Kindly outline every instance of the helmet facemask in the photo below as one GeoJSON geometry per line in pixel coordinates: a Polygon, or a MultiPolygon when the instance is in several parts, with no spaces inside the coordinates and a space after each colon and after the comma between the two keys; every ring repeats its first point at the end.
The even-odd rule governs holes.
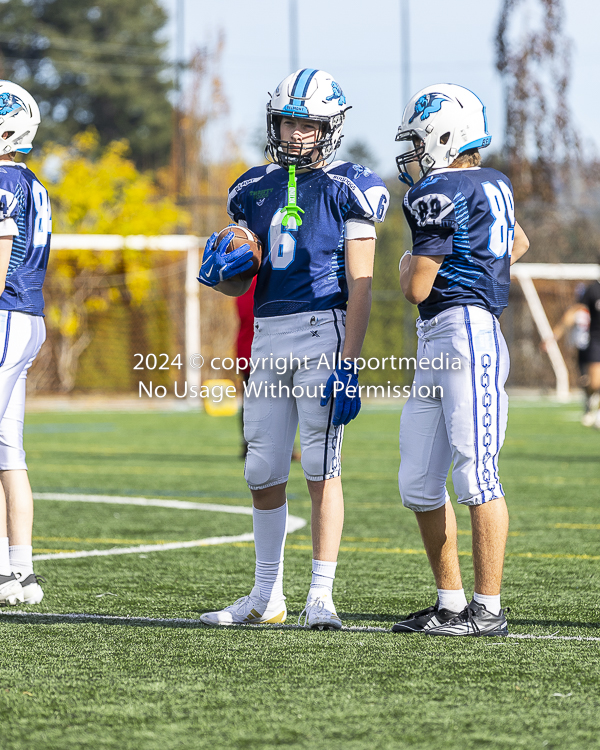
{"type": "Polygon", "coordinates": [[[412,142],[414,147],[397,156],[396,162],[399,172],[399,180],[412,187],[419,178],[424,176],[431,170],[435,163],[435,161],[429,154],[425,153],[425,142],[416,131],[405,131],[396,135],[396,140],[402,142],[412,142]],[[408,169],[408,164],[418,164],[419,174],[416,169],[408,169]]]}
{"type": "Polygon", "coordinates": [[[300,118],[312,122],[319,123],[320,131],[316,142],[309,145],[291,141],[286,141],[281,138],[280,127],[281,119],[285,117],[295,117],[292,113],[279,110],[273,110],[268,103],[267,108],[267,145],[265,149],[265,157],[270,161],[276,163],[285,168],[293,165],[299,168],[313,168],[330,158],[338,148],[342,138],[341,131],[344,119],[344,113],[337,114],[331,117],[314,116],[300,118]]]}

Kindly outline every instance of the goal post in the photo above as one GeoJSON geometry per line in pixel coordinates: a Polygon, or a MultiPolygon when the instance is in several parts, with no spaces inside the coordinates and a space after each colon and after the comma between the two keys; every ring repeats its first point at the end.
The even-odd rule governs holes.
{"type": "MultiPolygon", "coordinates": [[[[185,254],[184,307],[183,311],[184,324],[185,376],[189,387],[195,386],[198,390],[201,385],[201,369],[192,366],[190,356],[201,352],[201,319],[200,286],[197,279],[200,266],[201,250],[207,239],[194,235],[166,235],[154,236],[136,235],[68,234],[52,234],[52,250],[86,250],[103,252],[129,250],[174,252],[185,254]]],[[[546,349],[556,381],[556,398],[561,401],[568,401],[570,394],[568,369],[559,347],[552,334],[552,328],[535,284],[535,280],[552,280],[585,281],[600,280],[600,265],[594,264],[560,263],[529,263],[517,262],[511,268],[511,278],[519,283],[526,303],[541,339],[546,343],[546,349]]]]}
{"type": "Polygon", "coordinates": [[[200,304],[199,285],[197,278],[200,266],[200,247],[204,246],[206,239],[193,235],[166,235],[156,236],[134,235],[68,234],[53,234],[51,241],[52,250],[119,251],[125,249],[142,251],[147,250],[186,253],[185,276],[185,370],[188,386],[195,386],[199,389],[201,382],[201,370],[190,365],[190,355],[201,352],[200,304]]]}
{"type": "Polygon", "coordinates": [[[600,280],[600,268],[598,264],[525,263],[517,262],[511,268],[511,278],[518,280],[527,304],[541,339],[545,342],[547,351],[556,379],[556,399],[562,402],[569,401],[570,389],[568,369],[559,347],[552,333],[552,328],[549,322],[544,308],[534,283],[535,279],[554,280],[587,281],[600,280]]]}

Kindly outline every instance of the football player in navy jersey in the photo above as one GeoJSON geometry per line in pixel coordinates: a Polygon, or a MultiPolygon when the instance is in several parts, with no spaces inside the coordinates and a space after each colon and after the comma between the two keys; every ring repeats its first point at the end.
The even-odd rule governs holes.
{"type": "Polygon", "coordinates": [[[498,474],[498,457],[506,429],[508,402],[504,387],[509,367],[508,351],[497,320],[508,301],[510,266],[526,252],[529,242],[515,219],[513,191],[508,177],[494,169],[482,168],[479,150],[490,144],[484,105],[475,94],[459,85],[441,84],[425,88],[409,101],[396,137],[408,147],[397,159],[401,179],[411,186],[404,199],[404,212],[412,233],[413,247],[400,261],[400,284],[405,297],[419,308],[417,362],[442,357],[447,369],[417,368],[414,386],[401,416],[399,488],[403,504],[415,512],[437,588],[436,604],[409,616],[391,628],[395,632],[417,632],[443,636],[507,635],[508,629],[499,597],[509,517],[498,474]],[[450,464],[457,500],[470,508],[473,541],[474,599],[467,605],[459,567],[456,520],[445,485],[450,464]]]}
{"type": "MultiPolygon", "coordinates": [[[[310,628],[341,628],[331,595],[343,523],[343,500],[340,473],[340,454],[344,426],[359,413],[358,375],[353,360],[360,355],[370,312],[376,222],[383,222],[390,196],[381,178],[362,165],[332,160],[339,145],[347,103],[340,85],[325,71],[302,69],[282,80],[267,106],[267,157],[271,163],[250,169],[235,182],[229,192],[228,213],[236,223],[249,227],[262,241],[263,256],[255,291],[255,334],[251,357],[260,364],[251,373],[244,409],[245,438],[249,442],[244,474],[252,494],[256,563],[255,585],[250,594],[222,610],[201,615],[202,622],[213,624],[283,622],[287,614],[282,585],[284,547],[287,524],[286,488],[295,433],[299,423],[302,464],[312,502],[313,578],[303,615],[310,628]]],[[[229,235],[215,248],[215,234],[207,242],[199,281],[229,294],[240,295],[248,286],[233,277],[251,264],[244,246],[225,256],[229,235]]]]}
{"type": "Polygon", "coordinates": [[[34,604],[42,601],[43,591],[33,570],[32,551],[33,502],[23,447],[23,429],[27,372],[45,339],[43,286],[50,248],[51,216],[47,191],[25,164],[14,162],[15,152],[28,153],[40,122],[40,113],[35,100],[20,86],[8,81],[0,81],[0,602],[11,604],[22,602],[34,604]]]}

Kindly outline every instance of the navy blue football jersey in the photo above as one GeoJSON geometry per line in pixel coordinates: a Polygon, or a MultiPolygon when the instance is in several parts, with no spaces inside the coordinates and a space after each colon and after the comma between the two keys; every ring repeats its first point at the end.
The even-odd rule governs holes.
{"type": "Polygon", "coordinates": [[[0,161],[0,221],[13,218],[18,230],[18,235],[13,237],[12,251],[9,263],[5,289],[0,298],[0,310],[13,310],[42,316],[44,307],[42,288],[46,272],[50,247],[51,223],[50,204],[47,191],[32,172],[25,165],[0,161]]]}
{"type": "Polygon", "coordinates": [[[498,170],[487,168],[474,168],[460,169],[447,168],[434,171],[420,181],[405,194],[403,208],[412,233],[414,255],[445,256],[434,282],[430,295],[419,307],[421,318],[426,320],[451,307],[459,305],[475,305],[486,309],[498,317],[507,304],[510,282],[510,260],[514,239],[515,216],[513,190],[509,179],[498,170]]]}
{"type": "Polygon", "coordinates": [[[227,210],[234,222],[243,222],[262,240],[263,256],[257,279],[254,310],[255,317],[266,317],[337,308],[345,309],[348,297],[345,268],[345,222],[355,219],[383,222],[389,202],[389,194],[382,180],[368,168],[348,162],[337,161],[323,168],[297,173],[297,204],[302,210],[302,224],[297,227],[293,218],[284,228],[282,208],[287,205],[288,170],[274,164],[252,168],[239,178],[230,189],[227,210]]]}

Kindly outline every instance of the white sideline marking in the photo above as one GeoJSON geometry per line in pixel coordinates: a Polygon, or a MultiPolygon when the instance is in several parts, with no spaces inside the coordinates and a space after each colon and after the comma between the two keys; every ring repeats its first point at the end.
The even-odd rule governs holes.
{"type": "MultiPolygon", "coordinates": [[[[130,617],[114,615],[100,615],[80,613],[48,613],[30,612],[19,610],[0,611],[0,617],[20,617],[24,616],[33,618],[62,620],[66,621],[99,623],[106,622],[110,624],[153,625],[184,625],[204,627],[215,627],[206,625],[198,619],[182,618],[168,618],[130,617]]],[[[519,634],[509,634],[506,638],[563,641],[600,642],[600,637],[570,636],[519,634]]],[[[342,626],[341,630],[351,632],[372,632],[391,633],[390,629],[374,626],[342,626]]],[[[295,624],[272,624],[267,627],[276,630],[284,629],[303,630],[310,630],[309,626],[303,626],[295,624]]],[[[248,628],[252,629],[263,628],[266,625],[249,625],[223,626],[223,629],[232,628],[248,628]]],[[[496,644],[503,642],[495,640],[496,644]]]]}
{"type": "MultiPolygon", "coordinates": [[[[159,507],[187,510],[197,510],[248,515],[252,515],[252,507],[189,502],[177,500],[155,499],[136,497],[56,493],[33,493],[34,500],[41,500],[82,502],[159,507]]],[[[64,559],[144,553],[233,543],[254,541],[253,532],[240,535],[213,537],[182,542],[143,545],[128,547],[119,547],[108,549],[50,553],[34,555],[32,560],[64,559]]],[[[288,515],[288,533],[292,533],[306,526],[307,520],[293,515],[288,515]]]]}
{"type": "Polygon", "coordinates": [[[545,635],[515,634],[510,634],[506,637],[517,639],[537,639],[552,640],[575,641],[585,641],[600,642],[600,637],[569,636],[545,635]]]}
{"type": "MultiPolygon", "coordinates": [[[[205,625],[200,619],[180,618],[169,618],[129,617],[114,615],[99,615],[80,613],[48,613],[30,612],[18,610],[0,612],[0,617],[20,617],[24,616],[33,618],[63,620],[77,622],[86,622],[97,623],[106,622],[110,624],[153,625],[181,625],[198,626],[204,628],[212,628],[213,626],[205,625]]],[[[347,631],[370,632],[389,632],[387,628],[363,626],[342,626],[342,630],[347,631]]],[[[295,624],[271,624],[268,628],[277,629],[311,630],[308,626],[303,626],[295,624]]],[[[235,629],[239,627],[254,629],[262,628],[266,626],[248,624],[243,626],[224,626],[235,629]]]]}
{"type": "Polygon", "coordinates": [[[99,550],[91,550],[72,552],[49,553],[34,555],[32,560],[45,560],[58,558],[65,559],[69,559],[98,556],[106,556],[141,553],[189,548],[195,547],[217,545],[238,542],[246,542],[254,540],[253,533],[241,534],[243,535],[214,537],[184,542],[179,542],[158,544],[142,545],[130,547],[122,547],[99,550]]]}

